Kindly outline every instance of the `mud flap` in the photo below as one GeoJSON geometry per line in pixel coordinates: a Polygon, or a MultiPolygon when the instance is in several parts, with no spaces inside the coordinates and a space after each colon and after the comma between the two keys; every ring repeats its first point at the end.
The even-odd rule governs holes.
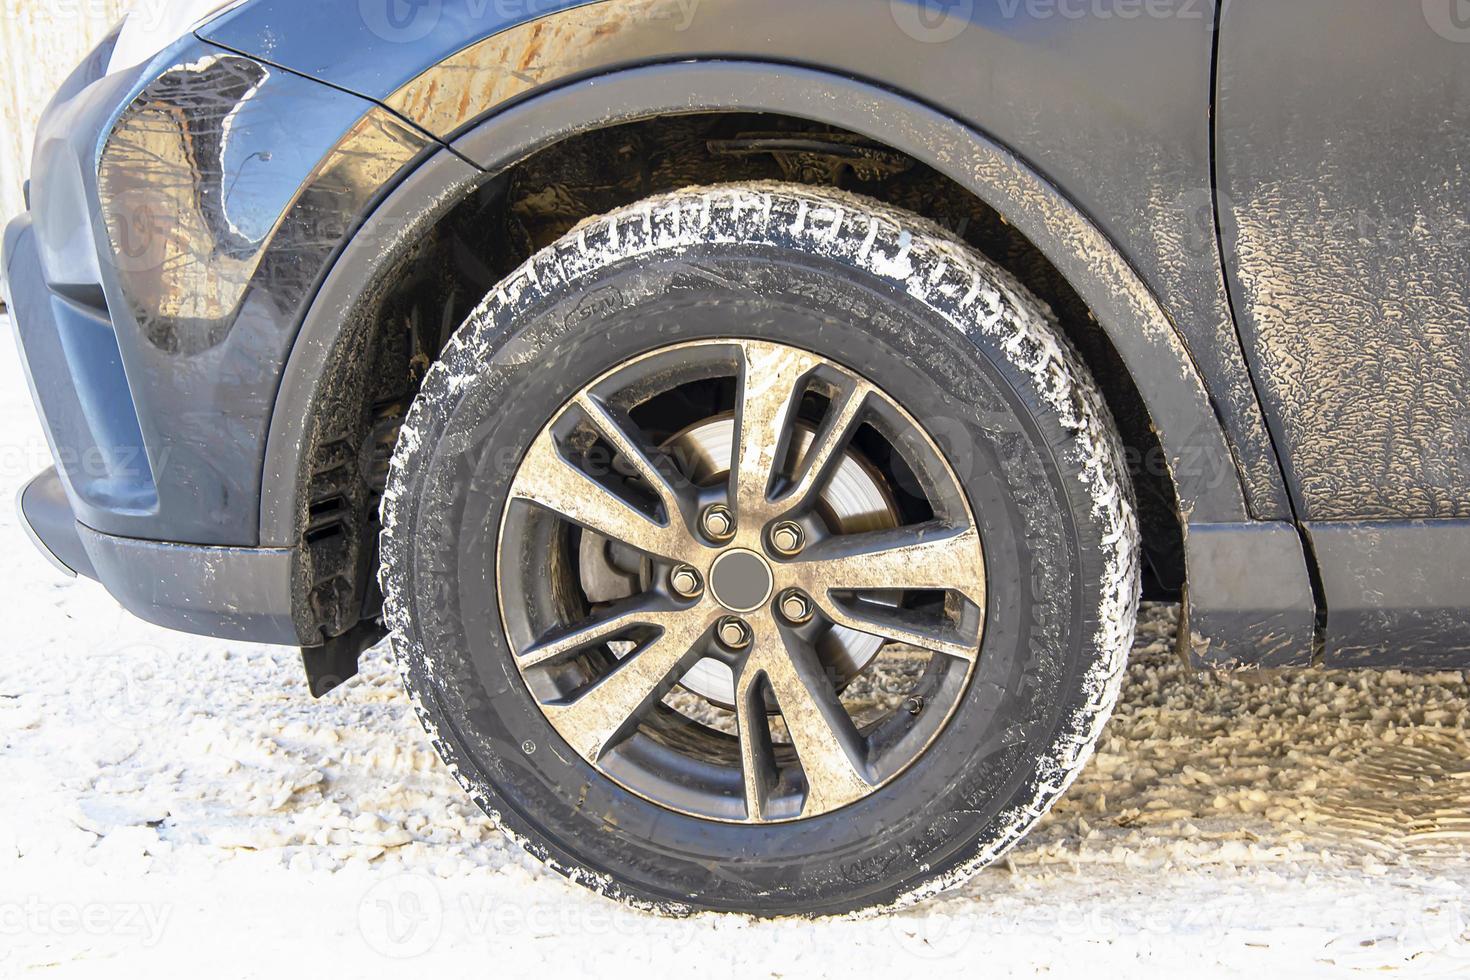
{"type": "Polygon", "coordinates": [[[347,633],[331,639],[319,646],[300,648],[309,689],[313,697],[319,699],[358,673],[360,655],[386,637],[386,630],[375,620],[368,620],[360,623],[347,633]]]}

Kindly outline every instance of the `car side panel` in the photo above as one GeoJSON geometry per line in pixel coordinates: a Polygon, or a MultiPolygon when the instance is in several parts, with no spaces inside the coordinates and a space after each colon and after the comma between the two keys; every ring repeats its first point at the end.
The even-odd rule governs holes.
{"type": "Polygon", "coordinates": [[[18,306],[39,311],[19,328],[31,345],[33,379],[51,427],[62,476],[77,519],[95,531],[130,539],[247,547],[257,544],[261,459],[276,388],[305,304],[330,257],[386,183],[420,154],[439,145],[373,102],[188,37],[139,70],[104,77],[95,63],[53,101],[38,127],[26,236],[39,266],[13,285],[18,306]]]}
{"type": "Polygon", "coordinates": [[[203,36],[381,101],[438,138],[450,139],[490,112],[557,85],[632,65],[699,58],[768,60],[820,68],[910,94],[1011,147],[1073,199],[1119,246],[1158,294],[1214,398],[1240,472],[1211,476],[1244,483],[1251,517],[1277,519],[1290,516],[1284,486],[1231,321],[1219,269],[1210,193],[1208,111],[1213,11],[1203,0],[1175,0],[1164,5],[1166,16],[1122,18],[1089,8],[1080,12],[987,4],[936,15],[923,4],[884,0],[605,0],[588,4],[536,4],[534,19],[523,7],[453,0],[419,5],[403,20],[389,22],[378,4],[305,5],[279,0],[258,0],[209,24],[203,36]]]}
{"type": "Polygon", "coordinates": [[[1470,338],[1470,26],[1455,16],[1457,0],[1386,4],[1375,0],[1237,0],[1225,9],[1220,43],[1218,161],[1230,283],[1253,366],[1320,573],[1325,607],[1322,657],[1329,666],[1463,667],[1470,659],[1470,338]]]}
{"type": "Polygon", "coordinates": [[[268,65],[217,49],[191,53],[146,86],[122,112],[102,141],[97,164],[98,234],[109,309],[160,493],[153,514],[93,513],[92,527],[109,533],[201,544],[252,545],[256,543],[261,450],[281,367],[293,342],[301,304],[309,297],[323,265],[374,194],[432,142],[381,108],[268,65]]]}
{"type": "Polygon", "coordinates": [[[1470,139],[1470,28],[1456,28],[1450,14],[1456,0],[1388,4],[1375,0],[1238,0],[1225,9],[1220,48],[1218,152],[1228,262],[1238,313],[1304,521],[1470,518],[1470,139]]]}

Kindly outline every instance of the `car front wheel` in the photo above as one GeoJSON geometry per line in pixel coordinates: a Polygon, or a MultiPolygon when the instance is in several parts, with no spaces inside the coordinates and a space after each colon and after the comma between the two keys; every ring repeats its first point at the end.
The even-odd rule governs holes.
{"type": "Polygon", "coordinates": [[[500,284],[452,338],[426,380],[401,433],[385,498],[382,581],[395,652],[419,716],[457,778],[501,827],[554,869],[607,895],[652,909],[824,915],[908,902],[963,880],[1017,841],[1067,786],[1089,754],[1114,699],[1133,631],[1139,576],[1136,520],[1119,442],[1096,387],[1042,304],[991,262],[916,216],[834,191],[770,183],[688,189],[585,222],[500,284]]]}

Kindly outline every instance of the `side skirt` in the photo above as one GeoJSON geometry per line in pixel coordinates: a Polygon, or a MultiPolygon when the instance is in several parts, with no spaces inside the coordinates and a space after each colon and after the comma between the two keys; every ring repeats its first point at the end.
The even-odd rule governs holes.
{"type": "Polygon", "coordinates": [[[1420,669],[1470,669],[1470,520],[1431,520],[1423,521],[1309,523],[1304,526],[1320,562],[1327,609],[1323,662],[1326,666],[1420,669]]]}

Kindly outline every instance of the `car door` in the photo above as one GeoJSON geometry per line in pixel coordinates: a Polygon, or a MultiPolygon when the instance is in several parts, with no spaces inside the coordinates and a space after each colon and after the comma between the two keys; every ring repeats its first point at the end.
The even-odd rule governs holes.
{"type": "Polygon", "coordinates": [[[1218,42],[1215,143],[1218,205],[1231,297],[1255,378],[1283,461],[1295,506],[1319,560],[1328,613],[1326,658],[1332,663],[1465,664],[1470,648],[1470,411],[1470,27],[1470,3],[1456,0],[1387,3],[1377,0],[1234,0],[1223,7],[1218,42]]]}

